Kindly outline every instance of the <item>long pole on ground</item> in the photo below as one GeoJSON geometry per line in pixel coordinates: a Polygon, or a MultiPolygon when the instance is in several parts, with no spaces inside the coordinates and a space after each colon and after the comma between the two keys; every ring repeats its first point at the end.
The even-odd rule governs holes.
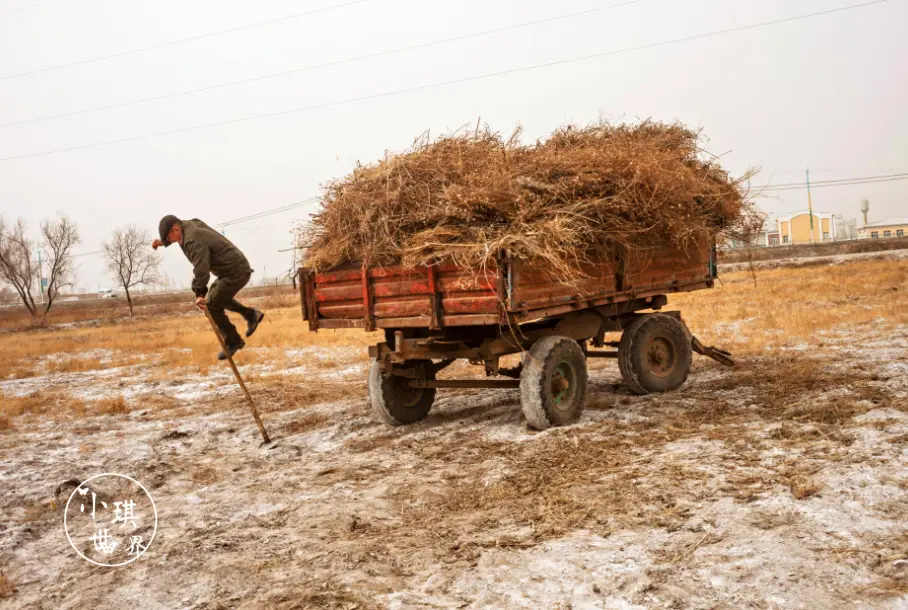
{"type": "Polygon", "coordinates": [[[203,310],[215,334],[239,384],[243,390],[253,416],[263,439],[265,443],[270,443],[270,438],[266,431],[257,409],[249,392],[240,374],[228,349],[225,341],[210,313],[206,306],[203,310]]]}

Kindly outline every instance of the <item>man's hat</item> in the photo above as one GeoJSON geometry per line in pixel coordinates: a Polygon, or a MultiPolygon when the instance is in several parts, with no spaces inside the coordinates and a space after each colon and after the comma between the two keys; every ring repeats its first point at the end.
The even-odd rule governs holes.
{"type": "Polygon", "coordinates": [[[172,227],[175,223],[180,222],[176,216],[172,215],[167,215],[160,220],[159,227],[159,233],[161,242],[166,246],[169,246],[168,235],[172,227]]]}

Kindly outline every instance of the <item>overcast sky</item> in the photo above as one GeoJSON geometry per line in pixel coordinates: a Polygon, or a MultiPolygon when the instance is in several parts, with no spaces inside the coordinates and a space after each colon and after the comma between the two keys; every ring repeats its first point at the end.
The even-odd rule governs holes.
{"type": "MultiPolygon", "coordinates": [[[[133,222],[155,234],[160,217],[169,213],[214,224],[317,196],[320,184],[347,173],[357,161],[371,162],[388,150],[401,150],[426,129],[436,135],[481,120],[502,133],[523,125],[525,141],[542,137],[563,123],[651,118],[702,127],[710,139],[708,147],[734,175],[756,165],[763,169],[753,183],[801,181],[808,162],[813,180],[908,172],[908,35],[908,1],[893,0],[868,7],[713,37],[619,53],[483,79],[167,135],[0,162],[0,210],[5,218],[25,217],[36,235],[39,220],[64,212],[77,222],[83,240],[78,252],[95,251],[112,228],[133,222]]],[[[86,60],[336,5],[349,6],[230,33],[20,77],[0,79],[0,123],[5,124],[250,78],[626,2],[622,0],[462,0],[458,3],[411,0],[217,0],[0,0],[0,77],[86,60]]],[[[318,105],[607,52],[861,3],[866,0],[646,0],[577,17],[205,92],[58,119],[0,127],[0,159],[318,105]]],[[[314,208],[303,207],[227,228],[226,234],[248,255],[258,279],[289,267],[290,227],[314,208]]],[[[860,198],[871,199],[871,221],[908,214],[907,181],[814,190],[814,210],[858,217],[860,198]]],[[[113,285],[99,256],[80,256],[78,285],[90,291],[113,285]]],[[[759,204],[774,216],[806,208],[806,191],[789,191],[759,204]]],[[[174,285],[188,285],[192,269],[178,248],[164,249],[165,267],[174,285]]]]}

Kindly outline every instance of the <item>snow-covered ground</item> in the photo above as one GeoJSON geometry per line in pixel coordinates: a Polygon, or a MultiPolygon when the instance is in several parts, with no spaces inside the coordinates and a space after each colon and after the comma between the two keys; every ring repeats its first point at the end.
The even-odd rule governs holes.
{"type": "Polygon", "coordinates": [[[0,433],[0,570],[17,589],[0,606],[14,608],[623,608],[908,608],[908,328],[855,332],[846,328],[827,335],[821,349],[787,350],[745,357],[734,370],[699,358],[685,388],[665,396],[633,397],[622,390],[614,363],[595,362],[589,407],[578,425],[536,433],[525,427],[516,391],[442,391],[430,416],[418,425],[394,430],[377,423],[366,401],[364,364],[317,365],[316,357],[348,361],[349,349],[283,354],[300,361],[286,369],[259,362],[242,367],[276,444],[265,447],[226,366],[201,373],[183,368],[164,377],[141,365],[0,380],[0,388],[8,397],[65,391],[84,400],[125,396],[134,408],[129,414],[45,417],[0,433]],[[149,551],[129,566],[105,569],[86,562],[71,549],[63,530],[62,509],[72,488],[60,484],[104,472],[127,473],[147,487],[157,505],[158,531],[149,551]],[[164,410],[154,400],[163,396],[172,402],[164,410]]]}

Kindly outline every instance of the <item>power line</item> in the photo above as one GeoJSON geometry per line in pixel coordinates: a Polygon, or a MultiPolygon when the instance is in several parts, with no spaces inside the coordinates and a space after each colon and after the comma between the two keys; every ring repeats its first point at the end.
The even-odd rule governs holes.
{"type": "MultiPolygon", "coordinates": [[[[846,186],[892,182],[897,181],[908,180],[908,173],[895,174],[849,178],[811,182],[811,188],[819,188],[841,186],[846,186]]],[[[774,185],[770,184],[750,188],[757,191],[761,192],[775,192],[793,190],[801,190],[807,188],[806,183],[791,183],[774,185]]]]}
{"type": "Polygon", "coordinates": [[[286,228],[286,223],[279,224],[265,225],[251,226],[247,226],[235,227],[231,230],[236,231],[248,231],[271,230],[281,228],[286,228]]]}
{"type": "Polygon", "coordinates": [[[107,105],[5,123],[0,124],[0,128],[33,123],[103,111],[225,88],[315,70],[391,55],[469,39],[587,15],[594,13],[639,3],[646,0],[631,0],[624,2],[557,16],[447,38],[338,60],[259,76],[176,92],[107,105]]]}
{"type": "MultiPolygon", "coordinates": [[[[833,183],[842,182],[848,182],[856,180],[869,180],[883,178],[888,178],[904,176],[908,176],[908,172],[899,173],[880,175],[853,177],[837,179],[831,179],[819,181],[812,181],[811,184],[833,183]]],[[[805,182],[792,182],[788,183],[774,184],[770,183],[752,188],[770,189],[788,187],[804,186],[805,182]]]]}
{"type": "Polygon", "coordinates": [[[562,65],[592,59],[723,35],[826,15],[888,2],[888,0],[871,0],[873,1],[813,13],[699,34],[631,47],[533,65],[431,84],[390,91],[279,111],[254,115],[228,120],[111,140],[1,158],[0,161],[8,161],[91,148],[163,136],[240,123],[258,119],[282,116],[335,106],[459,84],[538,69],[562,65]]]}
{"type": "Polygon", "coordinates": [[[200,40],[208,38],[264,26],[330,11],[368,1],[369,0],[352,0],[345,3],[307,11],[243,25],[227,29],[207,33],[147,46],[92,58],[4,76],[0,76],[0,80],[6,80],[92,63],[123,56],[200,40]]]}
{"type": "Polygon", "coordinates": [[[319,198],[315,197],[300,201],[289,204],[243,217],[220,223],[212,226],[219,228],[224,228],[228,226],[262,218],[287,211],[309,204],[319,201],[319,198]]]}
{"type": "Polygon", "coordinates": [[[91,256],[101,254],[105,251],[102,250],[96,250],[98,251],[94,251],[74,254],[71,256],[74,258],[87,256],[91,256]]]}
{"type": "MultiPolygon", "coordinates": [[[[874,184],[892,182],[908,180],[908,175],[906,177],[867,181],[857,181],[849,183],[827,184],[814,185],[811,181],[811,189],[816,188],[822,188],[848,186],[852,186],[866,184],[874,184]]],[[[767,191],[768,193],[772,193],[796,190],[802,190],[807,188],[805,184],[798,187],[790,187],[782,189],[776,189],[767,191]]]]}

